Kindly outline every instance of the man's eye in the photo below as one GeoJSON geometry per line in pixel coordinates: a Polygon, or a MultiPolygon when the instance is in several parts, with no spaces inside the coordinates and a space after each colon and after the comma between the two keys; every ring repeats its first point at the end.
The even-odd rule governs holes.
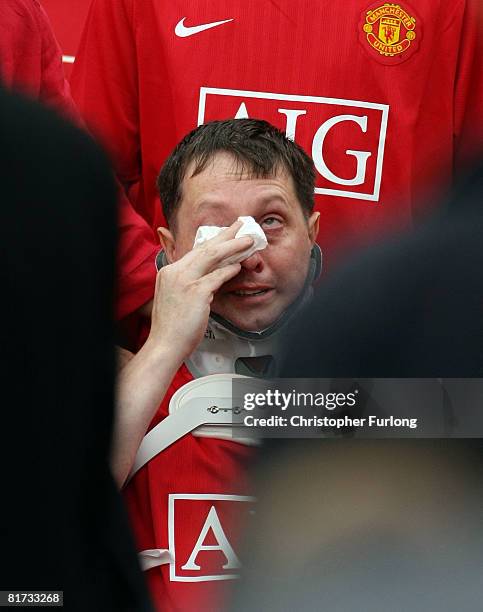
{"type": "Polygon", "coordinates": [[[270,217],[266,218],[262,221],[261,226],[266,228],[269,229],[274,229],[280,226],[281,226],[282,223],[280,219],[273,217],[270,217]]]}

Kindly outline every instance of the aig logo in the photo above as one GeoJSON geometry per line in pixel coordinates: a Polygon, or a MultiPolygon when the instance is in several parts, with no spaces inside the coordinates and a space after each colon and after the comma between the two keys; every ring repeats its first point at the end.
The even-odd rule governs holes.
{"type": "Polygon", "coordinates": [[[247,496],[207,494],[170,494],[168,505],[168,527],[169,549],[171,553],[170,580],[176,582],[196,582],[233,579],[238,577],[240,562],[237,551],[240,533],[252,513],[255,498],[247,496]]]}
{"type": "Polygon", "coordinates": [[[232,118],[255,118],[264,119],[275,125],[298,143],[311,155],[318,174],[314,193],[378,202],[381,184],[389,106],[384,104],[343,99],[202,87],[199,94],[198,125],[217,119],[232,118]]]}

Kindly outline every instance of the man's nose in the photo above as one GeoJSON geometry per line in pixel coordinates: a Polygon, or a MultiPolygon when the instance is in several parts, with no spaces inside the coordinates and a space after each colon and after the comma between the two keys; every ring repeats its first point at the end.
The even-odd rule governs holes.
{"type": "Polygon", "coordinates": [[[263,271],[263,259],[261,256],[259,251],[256,251],[255,253],[246,259],[241,262],[242,269],[252,272],[256,272],[257,273],[263,271]]]}

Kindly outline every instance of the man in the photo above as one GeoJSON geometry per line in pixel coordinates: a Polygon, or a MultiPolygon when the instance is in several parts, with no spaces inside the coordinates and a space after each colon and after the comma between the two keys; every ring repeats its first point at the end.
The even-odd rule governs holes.
{"type": "MultiPolygon", "coordinates": [[[[135,472],[124,492],[153,597],[160,610],[219,610],[228,581],[236,577],[239,564],[236,535],[252,511],[245,471],[253,452],[222,429],[197,431],[194,436],[177,417],[177,409],[189,420],[197,409],[190,402],[213,392],[213,385],[238,371],[262,373],[273,354],[275,339],[311,294],[311,286],[320,268],[315,246],[319,214],[313,211],[314,168],[310,159],[299,146],[265,121],[245,119],[208,123],[193,131],[178,145],[160,172],[158,184],[169,229],[160,228],[159,232],[167,263],[158,274],[151,332],[147,342],[121,374],[112,466],[119,482],[124,482],[146,429],[156,427],[162,434],[160,453],[151,453],[148,463],[136,459],[135,472]],[[252,238],[235,238],[241,216],[252,216],[264,231],[269,246],[238,263],[226,263],[251,246],[252,238]],[[198,226],[229,226],[223,233],[192,250],[198,226]]],[[[153,435],[151,431],[140,446],[143,453],[153,435]]]]}
{"type": "Polygon", "coordinates": [[[392,4],[379,0],[353,0],[346,2],[306,0],[294,6],[293,0],[264,1],[246,0],[195,2],[188,0],[172,3],[149,0],[93,0],[72,74],[73,94],[88,123],[114,153],[121,182],[130,188],[138,186],[133,205],[154,229],[164,223],[155,188],[156,173],[177,141],[197,125],[216,119],[251,117],[263,118],[293,137],[312,157],[316,167],[316,209],[323,212],[324,221],[319,237],[329,268],[338,254],[379,239],[385,232],[408,227],[430,211],[452,184],[453,169],[462,165],[483,142],[482,6],[480,1],[402,0],[392,4]]]}
{"type": "MultiPolygon", "coordinates": [[[[19,91],[53,108],[79,125],[83,123],[71,96],[69,85],[64,76],[61,51],[52,31],[47,15],[37,0],[3,0],[0,4],[0,82],[10,89],[19,91]]],[[[117,318],[121,319],[135,312],[152,299],[155,275],[153,260],[156,252],[153,233],[143,220],[134,210],[125,196],[120,195],[118,223],[120,240],[118,264],[119,268],[116,307],[117,318]]],[[[66,194],[67,201],[70,194],[66,194]]]]}

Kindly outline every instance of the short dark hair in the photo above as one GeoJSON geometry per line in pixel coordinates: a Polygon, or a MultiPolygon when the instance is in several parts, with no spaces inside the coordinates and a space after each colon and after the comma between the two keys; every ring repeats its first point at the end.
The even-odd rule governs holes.
{"type": "Polygon", "coordinates": [[[182,197],[181,186],[189,164],[194,163],[192,177],[202,172],[217,153],[225,152],[232,155],[241,172],[249,172],[255,177],[265,177],[274,175],[278,170],[283,169],[292,177],[297,197],[306,216],[312,214],[314,202],[315,171],[313,161],[298,144],[286,137],[284,133],[266,121],[254,119],[231,119],[220,121],[213,121],[200,126],[189,133],[175,148],[161,169],[157,183],[165,217],[168,225],[173,226],[174,217],[182,197]]]}

